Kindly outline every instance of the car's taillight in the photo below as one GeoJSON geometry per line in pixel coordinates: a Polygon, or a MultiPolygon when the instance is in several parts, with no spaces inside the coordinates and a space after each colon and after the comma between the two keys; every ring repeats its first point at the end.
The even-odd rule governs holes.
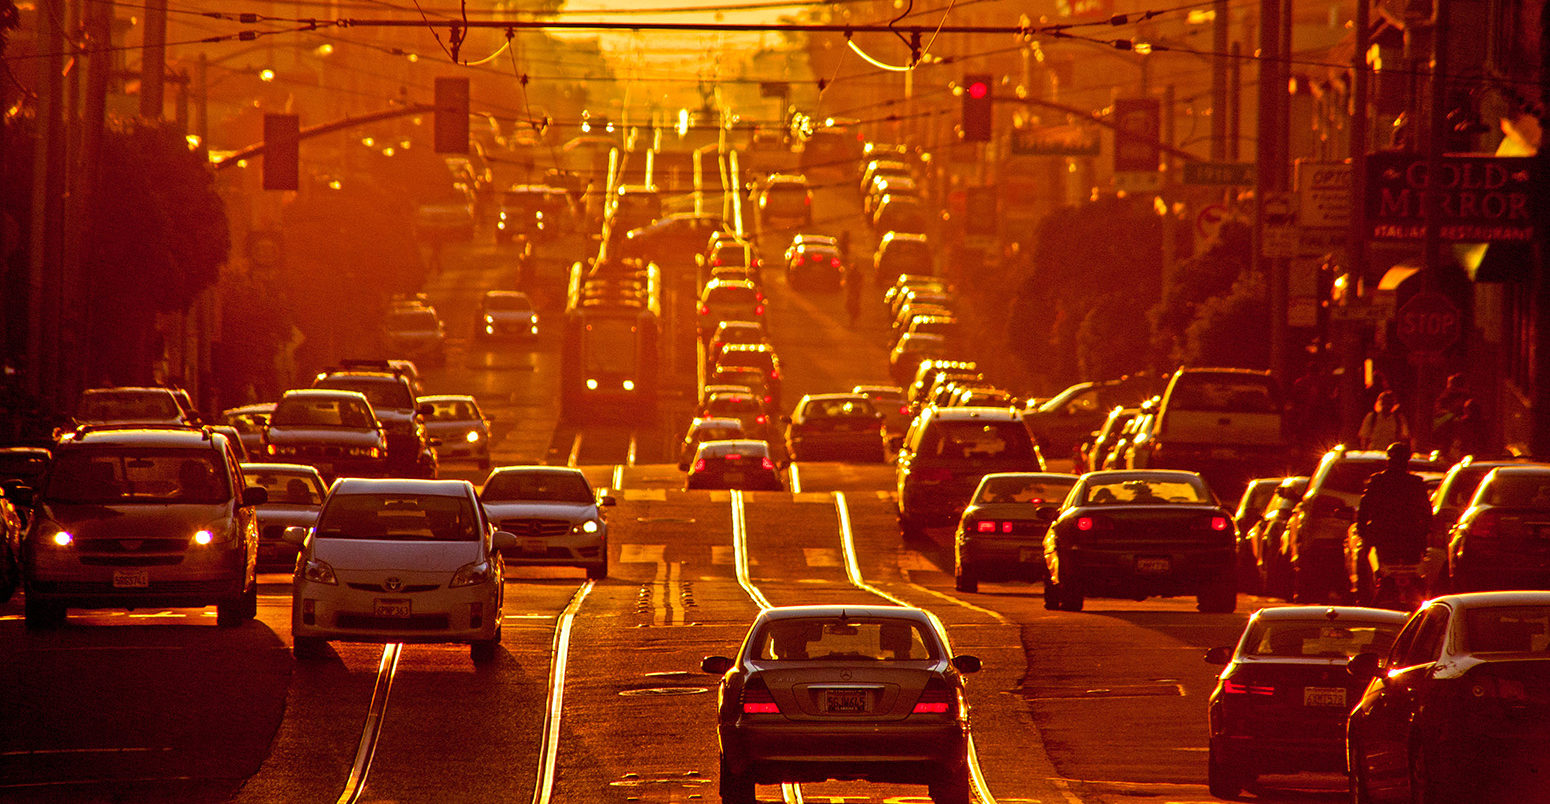
{"type": "Polygon", "coordinates": [[[778,369],[771,369],[767,375],[772,379],[778,380],[780,377],[780,373],[778,369]]]}
{"type": "Polygon", "coordinates": [[[711,260],[711,267],[718,267],[722,265],[723,261],[718,257],[716,257],[711,260]]]}
{"type": "Polygon", "coordinates": [[[841,268],[841,261],[837,258],[831,258],[830,263],[832,267],[837,268],[841,268]]]}
{"type": "Polygon", "coordinates": [[[910,411],[908,405],[901,405],[898,412],[902,415],[909,415],[910,411]]]}
{"type": "Polygon", "coordinates": [[[1112,520],[1103,516],[1090,515],[1077,517],[1075,521],[1075,526],[1078,531],[1087,532],[1109,530],[1113,528],[1112,520]]]}
{"type": "Polygon", "coordinates": [[[775,471],[776,467],[772,459],[766,456],[761,459],[761,464],[763,469],[769,471],[775,471]]]}
{"type": "Polygon", "coordinates": [[[822,255],[816,253],[811,255],[811,261],[816,262],[822,262],[822,255]]]}
{"type": "Polygon", "coordinates": [[[704,304],[699,304],[698,311],[699,315],[708,315],[709,311],[708,306],[704,304]]]}
{"type": "Polygon", "coordinates": [[[771,693],[762,681],[756,679],[748,684],[743,688],[741,700],[742,710],[745,714],[779,714],[780,710],[771,693]]]}
{"type": "Polygon", "coordinates": [[[1268,685],[1259,685],[1242,683],[1226,679],[1223,683],[1223,694],[1267,696],[1273,696],[1275,692],[1274,686],[1268,685]]]}
{"type": "Polygon", "coordinates": [[[767,423],[767,416],[762,414],[756,416],[756,420],[759,424],[763,424],[767,423]]]}
{"type": "Polygon", "coordinates": [[[943,680],[936,678],[931,678],[928,682],[913,708],[912,714],[946,714],[952,712],[955,697],[951,688],[943,680]]]}
{"type": "Polygon", "coordinates": [[[755,315],[763,316],[765,308],[763,304],[757,304],[754,311],[755,315]]]}
{"type": "Polygon", "coordinates": [[[975,527],[975,531],[979,533],[995,533],[997,522],[989,520],[981,520],[976,523],[975,527]]]}
{"type": "Polygon", "coordinates": [[[1502,532],[1500,513],[1492,511],[1483,511],[1470,520],[1465,531],[1467,537],[1472,537],[1482,539],[1493,539],[1499,537],[1502,532]]]}
{"type": "Polygon", "coordinates": [[[1210,528],[1214,531],[1220,532],[1228,530],[1231,524],[1229,518],[1222,516],[1216,516],[1211,518],[1210,523],[1210,528]]]}
{"type": "Polygon", "coordinates": [[[743,456],[738,453],[730,453],[723,456],[724,460],[731,461],[740,461],[743,456]]]}
{"type": "Polygon", "coordinates": [[[706,462],[704,458],[698,458],[693,465],[692,470],[696,472],[702,472],[706,470],[706,462]]]}

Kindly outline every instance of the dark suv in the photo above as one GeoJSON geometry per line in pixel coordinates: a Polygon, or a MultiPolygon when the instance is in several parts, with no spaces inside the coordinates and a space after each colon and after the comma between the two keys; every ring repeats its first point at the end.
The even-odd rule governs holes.
{"type": "Polygon", "coordinates": [[[266,490],[246,486],[235,448],[226,435],[207,428],[93,427],[85,424],[55,443],[52,462],[37,488],[26,493],[35,511],[22,546],[26,625],[31,630],[62,624],[69,607],[197,607],[217,605],[219,626],[235,626],[256,616],[256,568],[259,535],[254,507],[268,502],[266,490]]]}
{"type": "Polygon", "coordinates": [[[437,459],[426,429],[424,415],[429,412],[429,405],[418,405],[410,376],[387,361],[347,360],[341,366],[321,372],[311,386],[315,388],[355,391],[365,394],[386,434],[387,448],[387,471],[390,476],[434,479],[437,475],[437,459]]]}
{"type": "Polygon", "coordinates": [[[922,538],[926,527],[955,524],[986,473],[1046,471],[1042,457],[1023,426],[1018,411],[1007,408],[962,407],[946,408],[927,407],[912,422],[897,456],[896,484],[901,530],[906,538],[922,538]]]}

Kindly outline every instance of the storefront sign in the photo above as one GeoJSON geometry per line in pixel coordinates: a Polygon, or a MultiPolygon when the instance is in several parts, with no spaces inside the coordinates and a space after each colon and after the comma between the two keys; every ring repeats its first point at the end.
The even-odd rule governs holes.
{"type": "Polygon", "coordinates": [[[1436,175],[1432,177],[1428,160],[1421,155],[1384,153],[1367,156],[1368,185],[1365,211],[1368,231],[1374,239],[1413,240],[1424,238],[1428,210],[1434,215],[1441,240],[1457,242],[1529,242],[1535,237],[1531,207],[1532,159],[1523,157],[1446,157],[1440,160],[1436,175]]]}

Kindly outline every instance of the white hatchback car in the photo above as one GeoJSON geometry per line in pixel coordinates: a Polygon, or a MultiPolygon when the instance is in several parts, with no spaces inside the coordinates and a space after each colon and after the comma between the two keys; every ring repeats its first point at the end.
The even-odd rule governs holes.
{"type": "Polygon", "coordinates": [[[293,585],[292,632],[297,658],[317,658],[328,640],[362,642],[469,643],[474,663],[493,661],[501,638],[504,566],[501,552],[518,544],[513,535],[496,530],[485,516],[470,482],[399,479],[351,479],[336,481],[312,530],[294,526],[285,531],[285,540],[301,548],[293,585]]]}
{"type": "Polygon", "coordinates": [[[479,496],[489,519],[514,537],[515,544],[504,553],[510,565],[573,566],[585,568],[588,579],[604,579],[608,572],[608,522],[600,509],[616,504],[612,496],[596,494],[583,473],[575,468],[544,466],[510,466],[497,469],[486,479],[479,496]]]}

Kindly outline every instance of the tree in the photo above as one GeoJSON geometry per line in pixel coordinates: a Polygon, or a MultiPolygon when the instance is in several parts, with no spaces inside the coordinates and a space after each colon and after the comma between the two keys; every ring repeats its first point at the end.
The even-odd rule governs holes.
{"type": "Polygon", "coordinates": [[[1270,312],[1266,296],[1267,285],[1262,272],[1250,271],[1240,276],[1228,294],[1211,298],[1201,305],[1197,317],[1186,329],[1182,362],[1187,364],[1263,369],[1269,368],[1270,312]]]}
{"type": "Polygon", "coordinates": [[[184,135],[169,122],[116,122],[104,133],[101,162],[90,202],[89,238],[84,261],[91,337],[95,350],[87,367],[91,380],[110,375],[115,381],[148,382],[156,355],[153,341],[155,313],[184,311],[202,290],[214,283],[229,254],[230,239],[223,201],[215,190],[212,171],[188,148],[184,135]]]}
{"type": "Polygon", "coordinates": [[[1180,262],[1170,282],[1163,286],[1161,300],[1146,314],[1151,325],[1153,354],[1161,367],[1181,364],[1186,330],[1197,317],[1201,305],[1211,298],[1229,293],[1236,282],[1252,266],[1251,227],[1239,222],[1229,221],[1223,225],[1218,241],[1205,252],[1180,262]]]}

